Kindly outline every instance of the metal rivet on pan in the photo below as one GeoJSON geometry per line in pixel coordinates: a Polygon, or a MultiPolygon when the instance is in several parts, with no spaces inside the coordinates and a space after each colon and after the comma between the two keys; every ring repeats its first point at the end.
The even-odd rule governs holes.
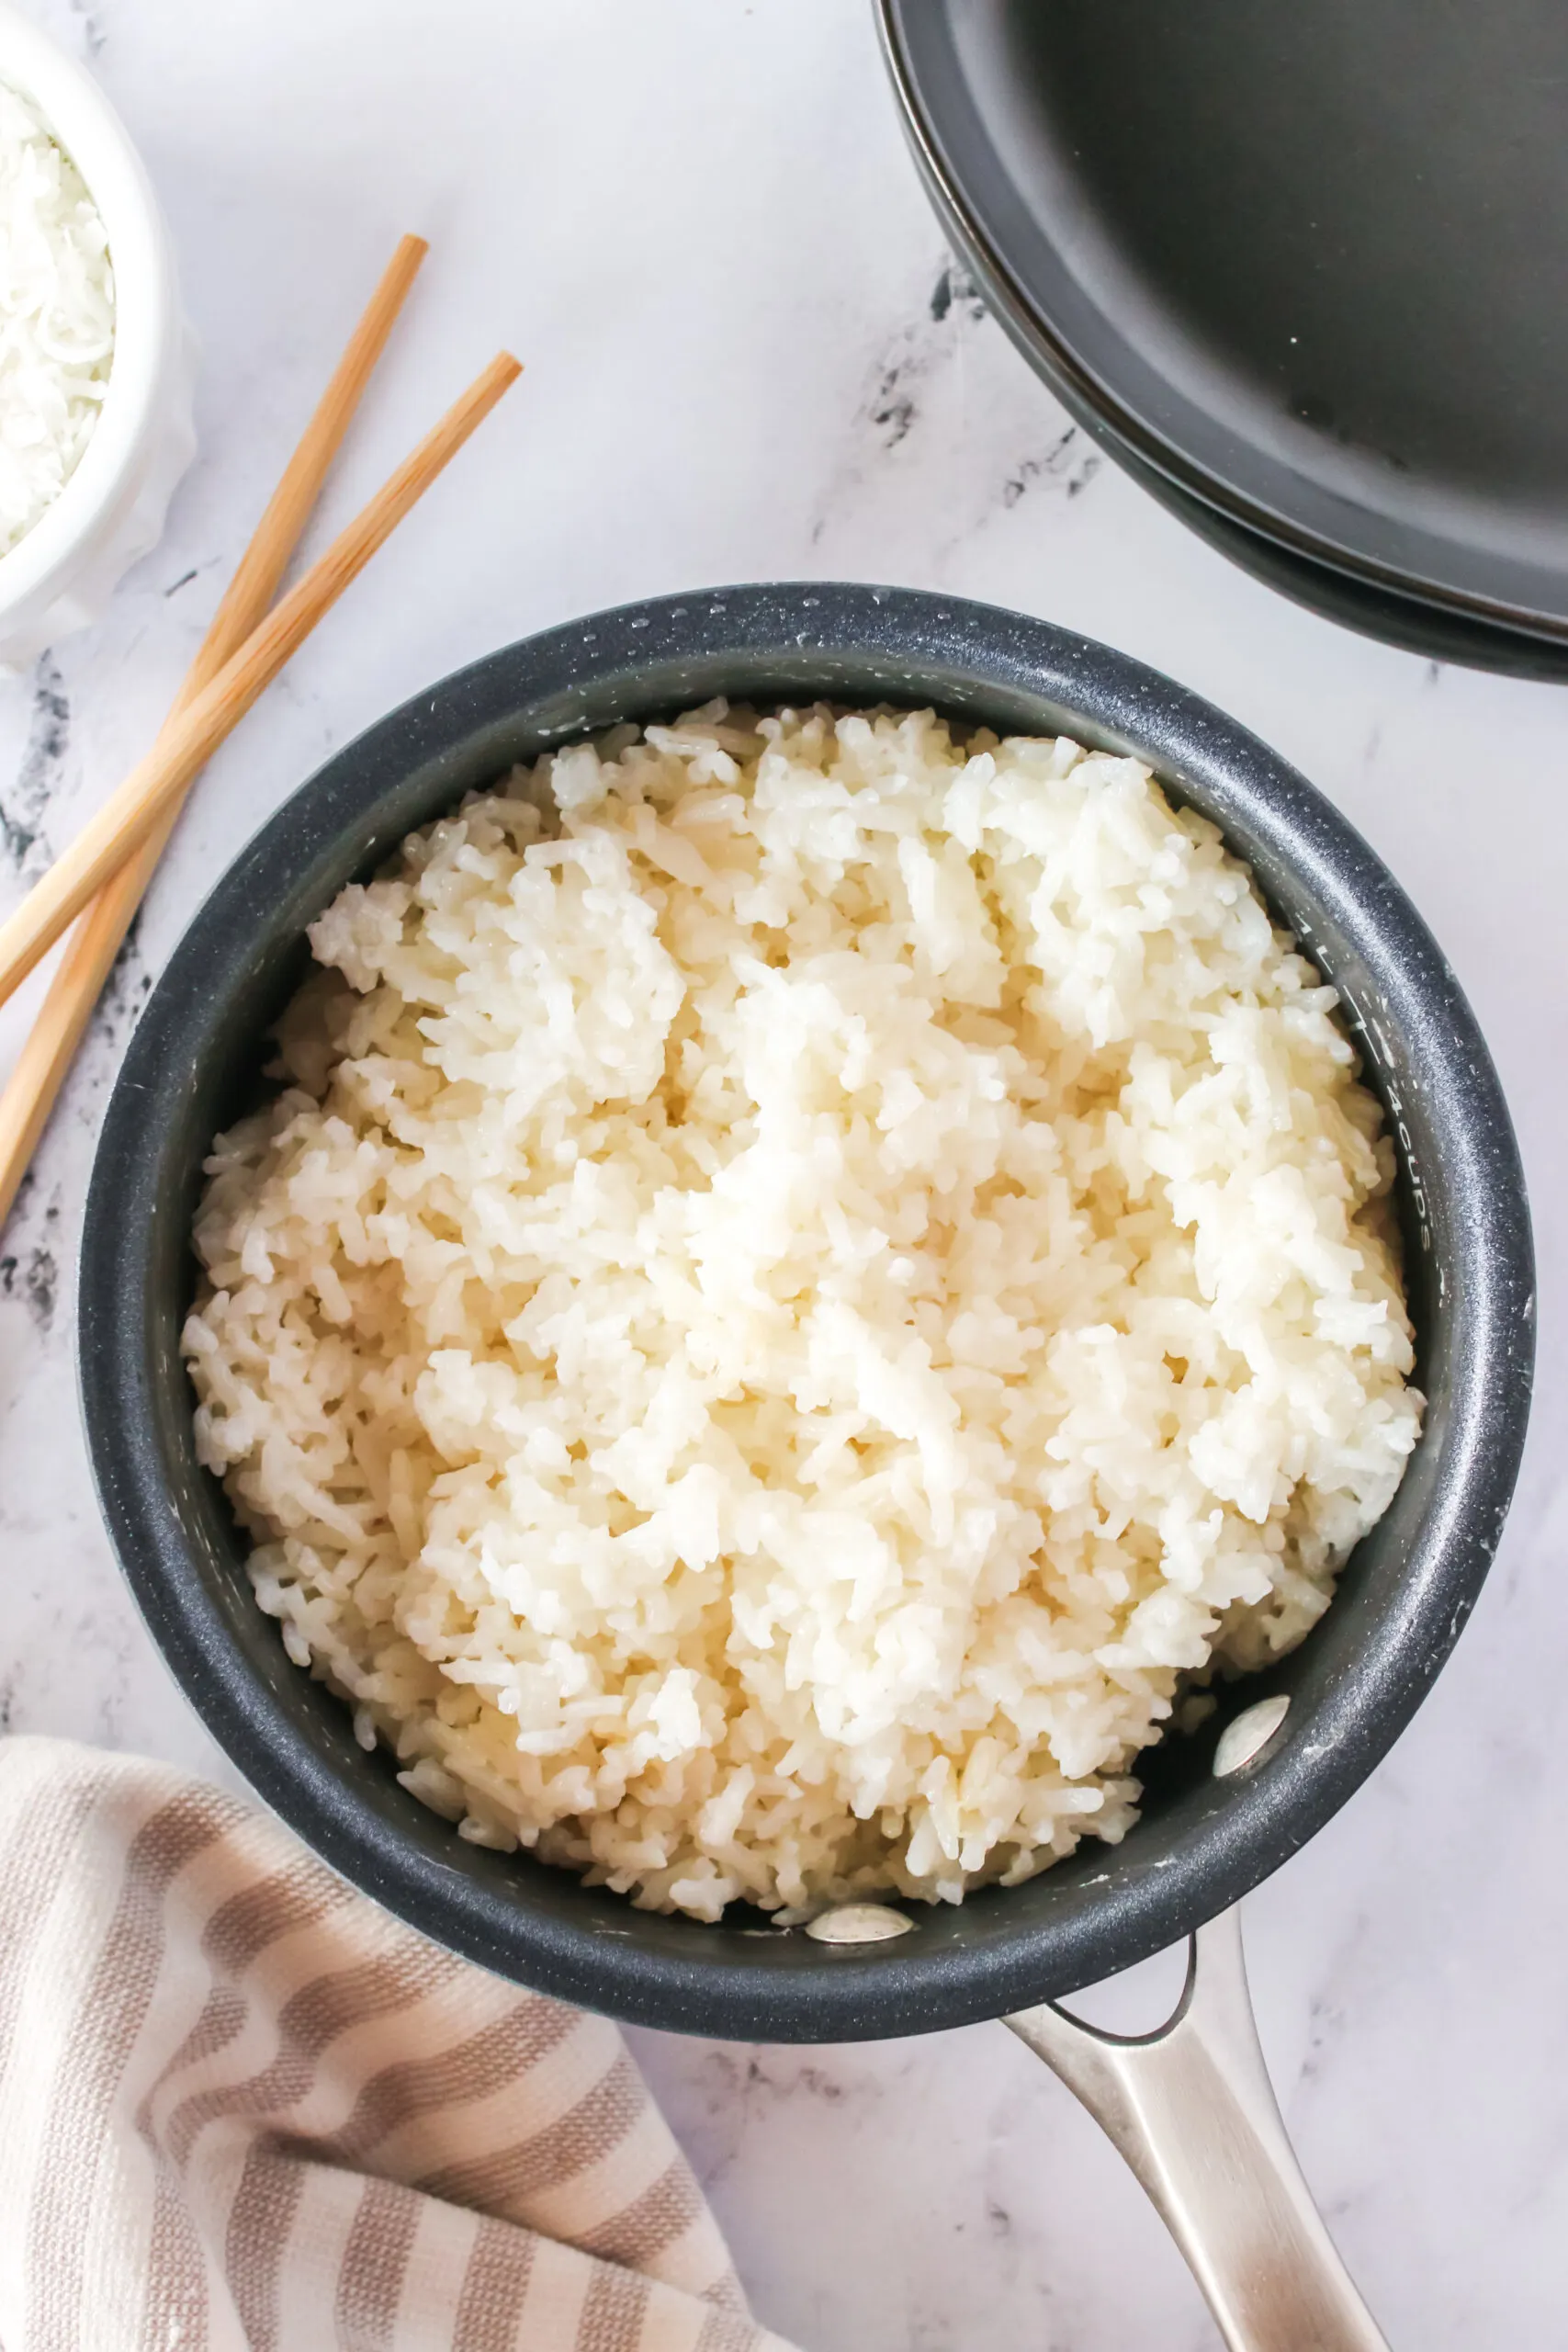
{"type": "Polygon", "coordinates": [[[824,1912],[807,1924],[805,1934],[819,1941],[834,1944],[866,1944],[895,1939],[912,1929],[913,1921],[886,1905],[867,1903],[847,1905],[824,1912]]]}
{"type": "Polygon", "coordinates": [[[1279,1693],[1247,1709],[1227,1724],[1217,1744],[1213,1768],[1215,1778],[1232,1776],[1255,1758],[1283,1724],[1291,1704],[1290,1696],[1279,1693]]]}

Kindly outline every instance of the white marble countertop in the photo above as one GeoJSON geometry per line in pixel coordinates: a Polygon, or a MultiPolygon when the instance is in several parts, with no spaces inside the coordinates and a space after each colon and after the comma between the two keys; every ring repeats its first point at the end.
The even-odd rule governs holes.
{"type": "MultiPolygon", "coordinates": [[[[947,255],[902,146],[862,0],[31,0],[38,16],[91,59],[139,140],[168,210],[203,358],[200,455],[161,549],[129,579],[105,624],[0,688],[0,907],[6,907],[150,740],[295,434],[398,232],[418,227],[435,249],[329,495],[340,521],[501,341],[530,363],[524,384],[272,691],[201,785],[84,1053],[0,1257],[0,1723],[153,1752],[229,1777],[142,1633],[99,1525],[78,1428],[72,1361],[71,1268],[96,1123],[136,1002],[204,891],[256,822],[327,753],[422,684],[504,640],[570,614],[654,591],[807,573],[938,586],[1066,622],[1162,667],[1250,724],[1305,770],[1382,850],[1431,922],[1475,1002],[1508,1088],[1534,1191],[1543,1290],[1540,1391],[1530,1453],[1498,1566],[1452,1664],[1397,1752],[1339,1817],[1249,1904],[1251,1960],[1264,2036],[1304,2167],[1394,2346],[1449,2352],[1560,2346],[1568,2176],[1568,1901],[1553,1769],[1568,1598],[1568,1483],[1563,1475],[1568,998],[1562,976],[1568,856],[1568,693],[1441,668],[1349,636],[1292,607],[1205,549],[1087,445],[970,299],[946,299],[947,255]]],[[[1196,2352],[1217,2342],[1180,2263],[1120,2161],[1067,2095],[998,2026],[929,2040],[803,2052],[636,2037],[639,2053],[712,2193],[761,2315],[814,2352],[1196,2352]]],[[[37,988],[0,1024],[8,1061],[37,988]]]]}

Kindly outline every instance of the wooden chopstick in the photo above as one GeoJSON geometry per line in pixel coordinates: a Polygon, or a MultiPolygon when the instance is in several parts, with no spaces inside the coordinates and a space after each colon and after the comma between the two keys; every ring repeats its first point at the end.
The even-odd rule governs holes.
{"type": "Polygon", "coordinates": [[[161,737],[30,893],[21,907],[0,929],[0,1001],[9,995],[107,878],[148,839],[216,749],[521,373],[520,362],[502,352],[486,368],[356,517],[161,737]]]}
{"type": "MultiPolygon", "coordinates": [[[[171,721],[189,706],[264,618],[316,504],[323,481],[428,249],[425,240],[406,234],[395,251],[242,558],[170,711],[171,721]]],[[[4,1225],[99,995],[178,815],[177,801],[131,858],[108,880],[80,921],[0,1100],[0,1227],[4,1225]]]]}

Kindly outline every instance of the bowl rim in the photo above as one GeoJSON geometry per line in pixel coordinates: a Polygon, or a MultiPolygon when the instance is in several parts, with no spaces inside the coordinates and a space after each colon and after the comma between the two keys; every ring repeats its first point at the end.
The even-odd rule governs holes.
{"type": "Polygon", "coordinates": [[[0,621],[25,604],[45,604],[68,587],[85,550],[133,505],[146,445],[157,424],[165,358],[177,315],[172,252],[152,181],[129,132],[96,79],[62,44],[26,18],[6,0],[0,0],[0,80],[33,105],[45,128],[75,164],[105,223],[115,285],[115,348],[101,414],[80,460],[57,496],[17,545],[0,558],[0,621]]]}
{"type": "Polygon", "coordinates": [[[1003,609],[911,590],[806,582],[695,591],[586,616],[502,649],[412,697],[327,761],[253,838],[197,911],[144,1007],[107,1110],[88,1194],[78,1306],[78,1369],[90,1458],[106,1523],[140,1607],[175,1676],[224,1749],[267,1803],[339,1872],[447,1947],[541,1991],[655,2028],[772,2041],[838,2041],[930,2030],[994,2017],[1096,1981],[1175,1941],[1251,1891],[1342,1805],[1404,1730],[1459,1636],[1490,1566],[1515,1483],[1528,1415],[1533,1352],[1534,1260],[1522,1170],[1495,1069],[1458,982],[1415,908],[1367,842],[1315,789],[1246,729],[1154,670],[1072,632],[1003,609]],[[550,741],[581,734],[583,681],[631,673],[694,634],[707,659],[769,657],[826,673],[834,650],[874,648],[894,678],[962,660],[981,694],[1009,686],[1079,718],[1089,739],[1136,751],[1168,782],[1195,784],[1284,850],[1305,898],[1369,953],[1382,991],[1370,1014],[1419,1039],[1423,1087],[1447,1121],[1438,1185],[1463,1204],[1444,1293],[1465,1343],[1435,1458],[1443,1473],[1375,1640],[1314,1707],[1312,1738],[1283,1737],[1233,1783],[1168,1865],[1108,1861],[1091,1896],[1043,1930],[998,1921],[993,1893],[964,1907],[987,1906],[964,1949],[919,1951],[916,1936],[863,1953],[818,1945],[785,1970],[639,1944],[631,1906],[623,1928],[572,1924],[462,1871],[390,1824],[302,1733],[230,1632],[173,1501],[160,1453],[152,1383],[184,1372],[167,1348],[155,1366],[142,1241],[164,1174],[158,1153],[200,1044],[267,908],[404,778],[518,709],[547,714],[550,741]]]}

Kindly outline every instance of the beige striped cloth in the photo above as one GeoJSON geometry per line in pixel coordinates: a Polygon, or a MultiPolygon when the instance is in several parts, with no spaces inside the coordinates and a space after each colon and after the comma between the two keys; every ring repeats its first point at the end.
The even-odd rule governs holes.
{"type": "Polygon", "coordinates": [[[345,1886],[256,1808],[158,1766],[33,1737],[0,1741],[0,2346],[21,2352],[788,2352],[752,2322],[715,2222],[613,2025],[505,1984],[435,1949],[345,1886]]]}

